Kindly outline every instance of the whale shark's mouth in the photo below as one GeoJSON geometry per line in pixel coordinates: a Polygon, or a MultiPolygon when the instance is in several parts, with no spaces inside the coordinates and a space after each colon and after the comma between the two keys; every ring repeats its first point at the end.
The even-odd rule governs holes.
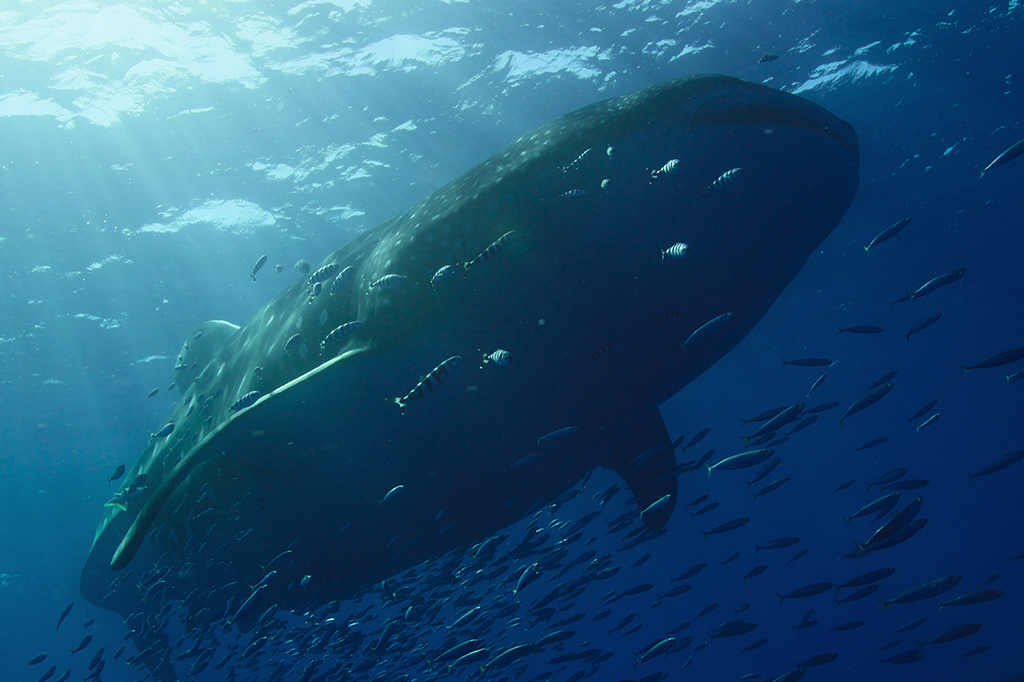
{"type": "Polygon", "coordinates": [[[844,147],[854,162],[859,164],[859,142],[855,131],[851,126],[826,110],[806,100],[788,96],[784,93],[766,88],[753,89],[747,83],[745,88],[730,89],[717,94],[699,107],[690,120],[691,130],[706,125],[739,124],[778,124],[810,129],[831,138],[844,147]]]}

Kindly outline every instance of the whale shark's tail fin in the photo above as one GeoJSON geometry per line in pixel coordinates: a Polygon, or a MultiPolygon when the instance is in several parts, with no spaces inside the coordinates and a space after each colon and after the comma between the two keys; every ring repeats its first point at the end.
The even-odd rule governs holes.
{"type": "Polygon", "coordinates": [[[602,464],[618,474],[631,489],[640,510],[645,512],[642,517],[648,531],[660,530],[667,523],[675,507],[678,487],[676,477],[670,475],[676,467],[672,444],[657,407],[651,407],[602,464]],[[637,467],[638,459],[644,460],[637,467]]]}

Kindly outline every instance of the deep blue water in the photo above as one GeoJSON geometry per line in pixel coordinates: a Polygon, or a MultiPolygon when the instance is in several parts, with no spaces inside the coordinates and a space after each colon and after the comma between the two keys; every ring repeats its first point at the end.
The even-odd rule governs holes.
{"type": "MultiPolygon", "coordinates": [[[[620,554],[604,523],[627,510],[622,492],[585,531],[624,568],[614,580],[593,584],[566,614],[586,613],[564,651],[598,648],[616,654],[592,675],[595,680],[637,679],[662,670],[675,679],[733,680],[753,672],[771,680],[818,653],[839,653],[837,661],[806,672],[807,680],[1001,680],[1024,670],[1021,575],[1024,540],[1020,491],[1024,464],[969,482],[965,475],[1020,447],[1024,383],[1004,379],[1021,364],[961,374],[960,367],[1023,344],[1021,158],[980,177],[976,171],[1023,137],[1021,76],[1024,6],[1011,2],[622,2],[584,9],[567,2],[412,3],[338,0],[301,3],[59,4],[35,1],[0,13],[0,195],[4,203],[0,250],[5,287],[0,335],[0,515],[0,667],[6,680],[37,680],[51,664],[82,680],[99,645],[110,660],[126,629],[119,618],[80,599],[77,582],[117,463],[131,463],[168,411],[173,360],[188,330],[208,318],[242,322],[297,276],[295,260],[319,261],[346,241],[415,202],[533,128],[574,108],[679,75],[718,71],[806,96],[853,124],[861,139],[861,187],[850,211],[759,325],[739,347],[661,408],[672,437],[712,429],[690,458],[713,446],[720,455],[737,446],[740,420],[781,404],[841,402],[786,445],[784,463],[766,480],[793,479],[774,493],[755,499],[739,480],[752,472],[689,473],[680,478],[683,503],[706,493],[722,506],[695,520],[679,508],[665,536],[620,554]],[[923,533],[899,546],[856,562],[835,559],[872,532],[868,521],[843,519],[874,498],[861,484],[899,466],[926,480],[923,533]],[[821,581],[839,582],[884,565],[898,569],[872,597],[837,607],[830,594],[779,603],[776,594],[821,581]],[[987,588],[1006,592],[993,602],[940,609],[932,600],[882,609],[876,601],[952,573],[964,578],[944,599],[987,588]],[[648,582],[664,594],[672,578],[701,561],[709,564],[688,593],[650,609],[654,591],[616,601],[609,618],[592,624],[605,592],[648,582]],[[713,602],[720,606],[679,635],[695,638],[687,650],[632,668],[633,655],[713,602]],[[876,662],[962,622],[984,625],[967,639],[925,647],[923,661],[899,666],[876,662]],[[832,419],[890,370],[898,370],[892,394],[840,426],[832,419]],[[693,651],[714,625],[738,617],[759,624],[755,632],[693,651]],[[967,275],[923,299],[890,306],[904,291],[963,266],[967,275]],[[822,370],[780,365],[795,356],[835,358],[827,380],[807,399],[805,395],[822,370]],[[863,248],[879,231],[907,215],[914,219],[901,234],[866,254],[863,248]],[[703,540],[698,532],[741,515],[753,520],[740,530],[703,540]],[[932,399],[942,417],[919,432],[907,419],[932,399]],[[797,547],[754,554],[753,543],[799,535],[797,547]],[[606,631],[632,611],[643,628],[625,638],[606,631]],[[941,311],[942,320],[907,342],[903,336],[916,321],[941,311]],[[879,325],[878,335],[835,334],[836,326],[879,325]],[[247,274],[263,252],[271,261],[255,286],[247,274]],[[819,624],[798,634],[791,630],[811,608],[819,624]],[[891,631],[923,615],[929,619],[913,632],[893,636],[891,631]],[[93,617],[91,646],[69,659],[93,617]],[[866,623],[851,632],[826,631],[850,620],[866,623]],[[57,632],[56,617],[73,600],[75,609],[57,632]],[[745,582],[741,576],[760,563],[769,570],[745,582]],[[884,435],[883,445],[859,452],[856,447],[884,435]],[[767,645],[738,656],[740,649],[764,637],[767,645]],[[875,650],[898,636],[904,643],[883,653],[875,650]],[[48,660],[29,669],[24,663],[44,651],[48,660]],[[966,659],[961,655],[987,643],[992,649],[966,659]],[[808,555],[784,565],[802,547],[808,555]]],[[[597,508],[592,498],[616,481],[609,472],[597,472],[581,495],[542,520],[572,521],[597,508]]],[[[338,618],[374,607],[361,629],[370,641],[402,607],[383,607],[373,592],[360,603],[342,605],[338,618]]],[[[238,668],[237,679],[264,680],[285,659],[292,666],[282,679],[296,680],[309,658],[288,658],[284,642],[257,669],[238,668]]],[[[496,651],[545,631],[496,621],[485,636],[496,651]]],[[[549,653],[528,657],[524,680],[552,671],[557,682],[593,665],[551,666],[549,653]]],[[[396,654],[361,675],[431,677],[396,654]]],[[[107,659],[104,680],[141,680],[145,671],[124,665],[132,643],[117,663],[107,659]]],[[[405,631],[436,648],[445,633],[432,626],[405,631]]],[[[541,580],[524,591],[523,602],[538,599],[552,587],[541,580]]],[[[511,530],[506,549],[523,536],[523,522],[511,530]]],[[[453,622],[462,611],[446,605],[442,621],[453,622]]],[[[224,679],[211,669],[196,679],[224,679]]]]}

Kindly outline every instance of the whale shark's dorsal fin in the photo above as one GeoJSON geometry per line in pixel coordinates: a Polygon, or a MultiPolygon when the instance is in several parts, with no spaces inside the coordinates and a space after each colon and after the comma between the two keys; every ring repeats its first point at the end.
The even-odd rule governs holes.
{"type": "Polygon", "coordinates": [[[176,387],[183,394],[214,357],[239,330],[239,326],[222,320],[210,320],[200,324],[189,333],[175,362],[174,374],[176,387]]]}
{"type": "Polygon", "coordinates": [[[659,411],[655,406],[643,412],[642,417],[602,465],[618,474],[630,488],[637,502],[639,510],[643,511],[666,496],[670,496],[667,501],[643,514],[643,520],[648,531],[658,531],[667,523],[675,507],[678,488],[677,479],[670,475],[676,464],[672,444],[659,411]],[[637,457],[652,450],[657,450],[644,462],[637,467],[637,457]]]}

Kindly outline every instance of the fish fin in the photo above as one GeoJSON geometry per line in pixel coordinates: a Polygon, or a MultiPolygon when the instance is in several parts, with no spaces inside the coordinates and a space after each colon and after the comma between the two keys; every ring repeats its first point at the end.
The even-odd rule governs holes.
{"type": "Polygon", "coordinates": [[[666,495],[671,495],[667,504],[644,515],[642,519],[648,531],[660,530],[670,518],[675,506],[678,489],[678,479],[672,476],[658,480],[674,468],[675,458],[670,439],[659,411],[656,407],[651,407],[644,412],[639,420],[602,464],[619,475],[631,489],[639,509],[643,510],[666,495]],[[657,446],[664,446],[661,451],[651,457],[643,467],[632,472],[632,464],[636,454],[657,446]]]}
{"type": "Polygon", "coordinates": [[[969,372],[971,368],[960,364],[959,367],[961,367],[963,371],[962,376],[969,372]]]}

